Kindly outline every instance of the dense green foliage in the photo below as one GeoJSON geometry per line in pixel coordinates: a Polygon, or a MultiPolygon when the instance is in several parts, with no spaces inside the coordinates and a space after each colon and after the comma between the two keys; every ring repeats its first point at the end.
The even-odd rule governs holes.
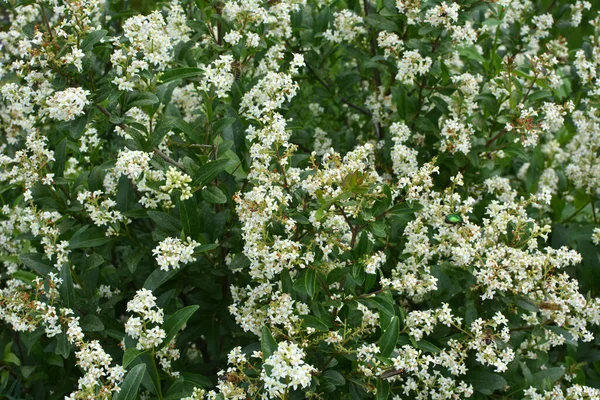
{"type": "Polygon", "coordinates": [[[1,330],[0,399],[106,398],[123,399],[275,398],[378,399],[448,398],[571,399],[600,397],[600,247],[600,174],[599,5],[562,1],[286,1],[175,1],[169,4],[143,1],[10,0],[0,4],[0,190],[1,330]]]}

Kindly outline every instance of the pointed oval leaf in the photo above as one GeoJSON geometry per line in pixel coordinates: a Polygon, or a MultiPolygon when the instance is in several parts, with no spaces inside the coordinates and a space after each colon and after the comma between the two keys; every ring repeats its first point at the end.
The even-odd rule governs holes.
{"type": "Polygon", "coordinates": [[[388,357],[393,351],[396,345],[398,339],[399,333],[399,320],[397,316],[393,316],[389,324],[381,336],[379,343],[380,351],[381,356],[388,357]]]}
{"type": "Polygon", "coordinates": [[[158,348],[159,350],[167,345],[175,336],[178,332],[195,312],[198,310],[199,306],[197,305],[191,305],[179,310],[169,317],[164,323],[163,328],[165,330],[166,336],[162,343],[158,348]]]}
{"type": "Polygon", "coordinates": [[[264,326],[262,330],[261,341],[261,348],[263,359],[264,361],[268,358],[276,351],[278,346],[270,331],[268,327],[264,326]]]}
{"type": "Polygon", "coordinates": [[[142,381],[144,374],[146,370],[146,365],[143,363],[141,363],[132,368],[127,374],[121,386],[121,389],[117,397],[117,400],[134,400],[138,398],[139,393],[139,387],[142,381]]]}

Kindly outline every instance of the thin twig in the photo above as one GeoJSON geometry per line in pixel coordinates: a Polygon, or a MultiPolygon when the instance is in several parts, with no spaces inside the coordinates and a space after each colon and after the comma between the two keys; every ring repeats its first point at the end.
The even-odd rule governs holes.
{"type": "Polygon", "coordinates": [[[155,154],[156,154],[162,158],[167,162],[177,167],[185,172],[185,167],[180,163],[174,160],[165,154],[159,149],[158,148],[154,148],[153,150],[155,154]]]}
{"type": "Polygon", "coordinates": [[[577,215],[581,211],[588,206],[589,202],[588,202],[575,211],[572,215],[565,219],[566,220],[561,221],[561,224],[563,224],[567,222],[577,215]]]}
{"type": "Polygon", "coordinates": [[[508,131],[506,129],[502,129],[500,132],[486,142],[485,147],[489,147],[492,144],[500,137],[505,133],[508,131]]]}

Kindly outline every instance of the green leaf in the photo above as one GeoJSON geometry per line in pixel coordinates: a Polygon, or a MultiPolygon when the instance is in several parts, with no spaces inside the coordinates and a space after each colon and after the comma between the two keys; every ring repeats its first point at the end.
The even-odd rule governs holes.
{"type": "Polygon", "coordinates": [[[390,322],[381,336],[379,343],[381,357],[387,357],[392,354],[393,350],[395,349],[396,343],[398,339],[399,333],[399,320],[397,316],[392,317],[390,322]]]}
{"type": "Polygon", "coordinates": [[[121,389],[117,396],[117,400],[134,400],[138,398],[139,392],[139,387],[146,371],[146,365],[143,363],[141,363],[132,368],[127,374],[122,384],[121,385],[121,389]]]}
{"type": "Polygon", "coordinates": [[[367,24],[379,30],[383,31],[383,30],[392,32],[397,31],[398,28],[394,22],[388,19],[381,15],[375,14],[369,14],[364,19],[367,24]]]}
{"type": "Polygon", "coordinates": [[[320,331],[328,332],[329,328],[324,322],[317,318],[311,315],[301,315],[300,317],[303,321],[302,326],[305,327],[310,327],[320,331]]]}
{"type": "Polygon", "coordinates": [[[53,167],[53,172],[56,178],[62,177],[63,176],[66,160],[67,138],[61,140],[59,144],[55,148],[54,153],[55,161],[53,167]]]}
{"type": "Polygon", "coordinates": [[[126,257],[125,262],[130,272],[133,273],[136,271],[138,265],[146,253],[144,249],[140,249],[136,252],[130,254],[126,257]]]}
{"type": "Polygon", "coordinates": [[[210,388],[213,386],[210,380],[205,376],[193,373],[185,372],[181,372],[181,376],[186,380],[184,381],[194,384],[194,386],[199,386],[205,388],[210,388]]]}
{"type": "Polygon", "coordinates": [[[149,351],[150,350],[139,350],[135,347],[131,347],[126,349],[123,356],[122,366],[123,368],[127,368],[130,364],[142,354],[143,354],[149,351]]]}
{"type": "Polygon", "coordinates": [[[430,342],[426,340],[421,340],[417,342],[417,347],[422,350],[426,352],[434,353],[438,353],[442,350],[441,349],[430,342]]]}
{"type": "Polygon", "coordinates": [[[3,361],[6,363],[12,363],[18,366],[22,365],[18,357],[11,351],[12,349],[13,342],[11,341],[9,342],[8,342],[4,349],[3,356],[3,361]]]}
{"type": "Polygon", "coordinates": [[[544,90],[539,90],[529,95],[527,99],[528,102],[533,102],[537,100],[544,99],[550,97],[552,97],[552,93],[550,91],[544,90]]]}
{"type": "Polygon", "coordinates": [[[194,249],[194,253],[201,253],[211,251],[219,247],[219,244],[215,243],[210,244],[202,245],[201,245],[197,247],[194,249]]]}
{"type": "Polygon", "coordinates": [[[96,253],[91,253],[93,254],[88,255],[85,260],[85,266],[86,270],[92,269],[98,267],[104,263],[104,259],[101,255],[96,253]]]}
{"type": "Polygon", "coordinates": [[[129,102],[128,103],[128,107],[137,107],[149,105],[153,105],[159,103],[159,99],[155,94],[151,93],[141,93],[134,98],[134,99],[129,102]]]}
{"type": "Polygon", "coordinates": [[[194,181],[194,186],[202,186],[206,185],[216,178],[218,174],[224,170],[227,165],[232,161],[228,159],[217,159],[219,160],[210,161],[206,163],[199,168],[198,173],[194,181]]]}
{"type": "Polygon", "coordinates": [[[165,71],[162,75],[160,79],[162,83],[167,83],[179,79],[189,78],[197,76],[203,74],[203,69],[195,67],[184,67],[182,68],[177,68],[165,71]]]}
{"type": "Polygon", "coordinates": [[[500,25],[503,21],[498,19],[490,18],[486,18],[482,23],[483,26],[487,26],[491,27],[500,25]]]}
{"type": "Polygon", "coordinates": [[[97,247],[105,244],[112,240],[111,238],[106,236],[105,232],[101,229],[96,227],[88,228],[88,226],[84,226],[83,228],[74,233],[69,243],[69,249],[74,250],[72,249],[86,248],[97,247]]]}
{"type": "Polygon", "coordinates": [[[186,235],[187,235],[194,239],[198,238],[199,234],[200,234],[201,222],[194,199],[188,199],[184,201],[179,201],[179,213],[181,224],[186,235]]]}
{"type": "Polygon", "coordinates": [[[550,386],[557,381],[564,375],[565,371],[564,367],[552,367],[554,368],[549,368],[545,370],[540,371],[532,375],[532,385],[538,388],[544,387],[544,383],[550,383],[550,386]]]}
{"type": "Polygon", "coordinates": [[[145,281],[143,287],[149,290],[153,291],[169,280],[179,272],[178,268],[167,271],[162,270],[158,268],[151,273],[145,281]]]}
{"type": "Polygon", "coordinates": [[[163,212],[153,211],[147,211],[148,216],[156,225],[158,227],[171,234],[178,234],[181,229],[181,224],[179,220],[173,216],[169,214],[163,212]]]}
{"type": "Polygon", "coordinates": [[[30,253],[26,254],[21,254],[18,259],[26,266],[30,268],[42,276],[45,276],[49,273],[54,270],[54,267],[48,264],[48,262],[43,258],[43,254],[39,253],[30,253]]]}
{"type": "Polygon", "coordinates": [[[486,61],[484,57],[472,46],[470,47],[459,48],[458,51],[460,55],[467,58],[468,59],[474,60],[481,63],[486,61]]]}
{"type": "Polygon", "coordinates": [[[162,343],[157,350],[159,350],[166,346],[176,335],[179,331],[186,323],[193,314],[199,309],[199,305],[191,305],[177,311],[172,315],[164,322],[163,327],[166,333],[166,336],[162,343]]]}
{"type": "MultiPolygon", "coordinates": [[[[250,266],[250,261],[244,254],[240,253],[237,253],[233,258],[229,266],[230,271],[231,270],[236,270],[245,268],[249,266],[250,266]]],[[[286,281],[282,277],[282,281],[286,281]]],[[[289,273],[287,275],[289,278],[289,273]]]]}
{"type": "Polygon", "coordinates": [[[99,42],[107,35],[108,31],[106,30],[95,30],[88,34],[81,42],[80,48],[84,52],[91,50],[95,44],[99,42]]]}
{"type": "Polygon", "coordinates": [[[378,400],[387,400],[389,396],[390,391],[389,382],[386,380],[382,379],[378,379],[377,382],[376,387],[377,391],[375,399],[378,400]]]}
{"type": "Polygon", "coordinates": [[[198,137],[197,133],[194,130],[187,122],[180,117],[166,116],[161,122],[162,126],[170,129],[174,127],[182,131],[188,138],[193,139],[198,137]]]}
{"type": "Polygon", "coordinates": [[[483,369],[477,370],[471,369],[465,378],[465,382],[472,385],[475,390],[487,396],[492,395],[494,391],[504,388],[507,384],[507,382],[501,375],[484,370],[483,369]]]}
{"type": "Polygon", "coordinates": [[[421,205],[416,203],[410,204],[407,202],[401,202],[403,203],[398,203],[391,207],[388,212],[389,215],[395,215],[410,214],[421,209],[422,207],[421,205]]]}
{"type": "Polygon", "coordinates": [[[309,268],[301,272],[294,282],[293,286],[294,290],[307,294],[309,297],[313,298],[317,291],[317,273],[315,269],[309,268]]]}
{"type": "Polygon", "coordinates": [[[322,379],[326,382],[335,386],[341,386],[345,385],[346,381],[342,374],[341,374],[337,371],[330,369],[325,371],[324,371],[322,375],[322,379]]]}
{"type": "Polygon", "coordinates": [[[236,120],[236,118],[232,117],[225,117],[220,119],[213,123],[212,128],[214,132],[214,133],[218,133],[222,131],[225,128],[233,124],[236,120]]]}
{"type": "Polygon", "coordinates": [[[97,316],[92,314],[88,314],[81,322],[81,327],[84,332],[99,332],[104,331],[105,327],[101,320],[97,316]]]}
{"type": "Polygon", "coordinates": [[[31,272],[23,270],[17,270],[11,274],[12,277],[32,286],[32,287],[35,286],[34,280],[37,276],[37,275],[31,272]]]}
{"type": "Polygon", "coordinates": [[[65,306],[69,308],[73,308],[75,301],[75,296],[73,283],[72,276],[69,264],[66,263],[62,265],[60,272],[60,276],[62,280],[59,290],[61,297],[65,306]]]}
{"type": "Polygon", "coordinates": [[[70,350],[70,344],[66,335],[66,333],[62,332],[64,333],[59,334],[56,336],[57,340],[57,345],[56,347],[55,354],[59,355],[65,359],[69,358],[70,350]]]}
{"type": "Polygon", "coordinates": [[[203,199],[209,203],[214,204],[223,204],[227,202],[227,198],[220,189],[216,186],[211,185],[206,188],[202,190],[202,195],[203,199]]]}
{"type": "Polygon", "coordinates": [[[263,361],[270,357],[273,353],[277,350],[278,346],[269,329],[267,326],[263,326],[262,330],[261,339],[261,349],[262,353],[263,361]]]}

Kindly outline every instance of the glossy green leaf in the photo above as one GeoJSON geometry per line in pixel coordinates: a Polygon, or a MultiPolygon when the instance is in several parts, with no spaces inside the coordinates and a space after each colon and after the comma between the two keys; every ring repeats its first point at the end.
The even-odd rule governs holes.
{"type": "Polygon", "coordinates": [[[313,328],[319,331],[323,331],[325,332],[329,331],[329,327],[324,322],[317,318],[311,315],[302,315],[299,317],[303,320],[302,325],[304,327],[308,327],[313,328]]]}
{"type": "Polygon", "coordinates": [[[138,398],[139,394],[139,387],[146,371],[146,365],[142,363],[135,366],[127,373],[124,380],[121,385],[120,391],[117,396],[117,400],[134,400],[138,398]]]}
{"type": "Polygon", "coordinates": [[[206,188],[202,190],[202,195],[203,199],[209,203],[214,204],[223,204],[227,202],[227,198],[220,189],[216,186],[211,185],[206,188]]]}
{"type": "Polygon", "coordinates": [[[123,356],[122,367],[126,368],[135,360],[141,355],[149,351],[147,350],[139,350],[135,347],[131,347],[126,349],[123,356]]]}
{"type": "Polygon", "coordinates": [[[202,68],[190,67],[184,67],[182,68],[177,68],[165,71],[162,75],[160,79],[162,83],[167,83],[179,79],[184,79],[189,78],[196,77],[202,74],[203,72],[202,68]]]}
{"type": "Polygon", "coordinates": [[[269,329],[267,326],[263,326],[262,330],[261,339],[261,349],[262,353],[263,361],[267,359],[277,350],[278,346],[269,329]]]}
{"type": "Polygon", "coordinates": [[[176,335],[179,331],[187,322],[195,312],[199,309],[199,305],[190,305],[179,310],[166,319],[163,325],[163,328],[166,334],[165,338],[162,343],[158,348],[159,350],[167,345],[176,335]]]}
{"type": "Polygon", "coordinates": [[[383,332],[379,340],[380,354],[383,357],[389,357],[395,348],[398,339],[399,333],[399,320],[397,316],[392,317],[390,322],[383,332]]]}
{"type": "Polygon", "coordinates": [[[474,369],[469,371],[465,379],[465,382],[472,385],[475,390],[483,394],[488,396],[492,394],[496,391],[504,388],[507,384],[507,382],[501,375],[494,373],[481,369],[474,369]]]}

